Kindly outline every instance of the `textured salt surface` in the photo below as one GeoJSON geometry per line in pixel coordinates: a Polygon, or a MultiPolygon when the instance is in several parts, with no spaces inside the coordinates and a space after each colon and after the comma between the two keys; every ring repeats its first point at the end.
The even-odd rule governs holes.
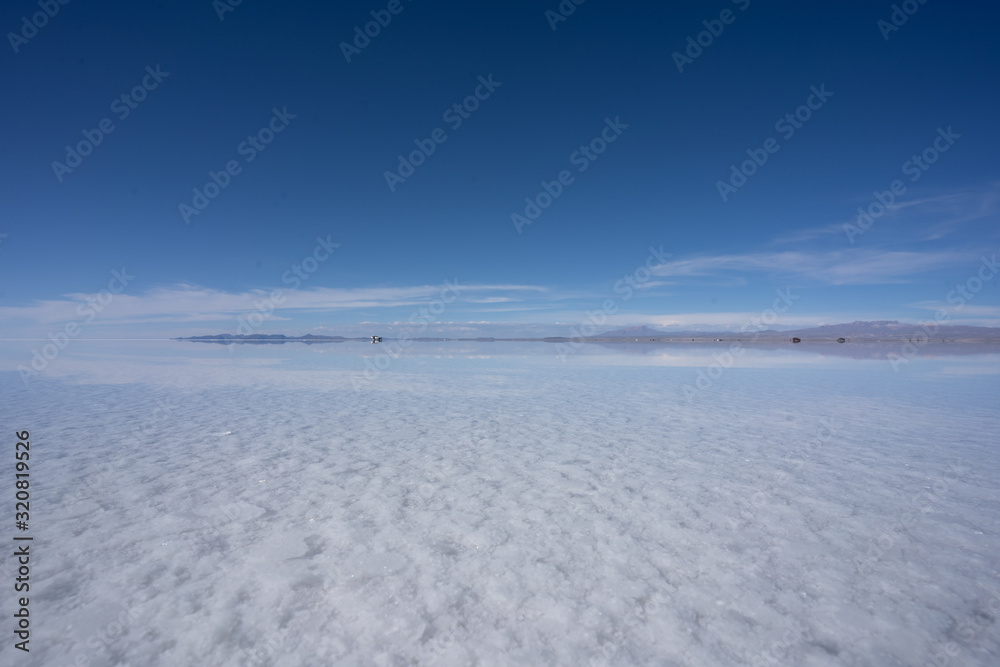
{"type": "MultiPolygon", "coordinates": [[[[88,665],[328,665],[333,664],[1000,665],[1000,510],[997,391],[997,360],[915,360],[896,375],[883,363],[752,355],[691,397],[681,391],[711,359],[705,352],[627,355],[589,350],[558,364],[544,345],[510,356],[429,354],[404,357],[354,391],[368,348],[165,349],[94,352],[82,342],[25,388],[14,373],[3,372],[2,418],[9,431],[31,429],[33,512],[32,652],[17,664],[88,665]]],[[[15,657],[9,636],[0,646],[0,663],[15,657]]],[[[11,480],[10,457],[3,457],[0,474],[11,480]]],[[[2,563],[4,583],[12,580],[10,558],[2,563]]]]}

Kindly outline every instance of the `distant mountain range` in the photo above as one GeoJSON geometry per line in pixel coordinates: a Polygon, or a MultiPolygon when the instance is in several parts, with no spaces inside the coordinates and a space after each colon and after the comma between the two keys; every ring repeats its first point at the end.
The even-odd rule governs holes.
{"type": "Polygon", "coordinates": [[[850,323],[827,325],[787,331],[763,330],[759,332],[750,332],[660,331],[647,326],[634,326],[617,329],[600,334],[599,338],[657,338],[661,339],[734,337],[784,339],[795,337],[805,339],[835,339],[840,337],[857,340],[904,339],[929,334],[932,339],[965,340],[985,340],[1000,339],[1000,328],[953,325],[940,325],[936,326],[904,323],[893,321],[857,321],[850,323]]]}
{"type": "MultiPolygon", "coordinates": [[[[856,321],[851,323],[828,325],[787,331],[763,330],[758,332],[716,331],[663,331],[644,325],[621,328],[591,336],[584,339],[596,342],[625,342],[630,339],[646,342],[666,341],[731,339],[786,341],[793,337],[806,341],[835,340],[841,338],[854,341],[903,340],[928,335],[933,341],[1000,341],[1000,328],[951,325],[928,326],[890,321],[856,321]]],[[[324,343],[354,341],[368,341],[371,337],[318,336],[310,333],[303,336],[289,336],[282,334],[261,334],[239,335],[225,333],[176,339],[199,342],[260,344],[294,342],[311,343],[324,343]]],[[[482,337],[422,337],[411,339],[419,341],[533,341],[558,342],[572,340],[568,337],[520,337],[504,338],[482,337]]],[[[389,336],[385,336],[386,342],[393,339],[389,336]]]]}

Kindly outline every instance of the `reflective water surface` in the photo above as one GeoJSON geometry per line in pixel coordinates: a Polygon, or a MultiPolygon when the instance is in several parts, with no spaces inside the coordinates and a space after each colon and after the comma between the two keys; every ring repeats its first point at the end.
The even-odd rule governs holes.
{"type": "MultiPolygon", "coordinates": [[[[728,343],[587,345],[561,355],[548,343],[415,342],[394,357],[385,343],[218,345],[170,341],[75,341],[32,376],[20,377],[43,342],[8,342],[0,346],[2,416],[8,432],[30,430],[31,437],[32,665],[327,665],[331,664],[988,665],[1000,663],[1000,454],[997,450],[1000,347],[927,344],[902,354],[900,344],[748,345],[734,354],[728,343]]],[[[13,456],[0,460],[3,479],[13,479],[13,456]]],[[[0,561],[7,583],[15,577],[11,558],[0,561]]],[[[8,640],[0,645],[0,661],[14,654],[8,640]]]]}

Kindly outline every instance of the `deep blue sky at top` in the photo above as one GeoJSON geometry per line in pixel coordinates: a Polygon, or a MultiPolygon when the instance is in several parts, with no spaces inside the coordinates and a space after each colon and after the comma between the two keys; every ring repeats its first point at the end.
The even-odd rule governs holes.
{"type": "MultiPolygon", "coordinates": [[[[0,307],[12,327],[56,318],[38,303],[78,298],[107,286],[111,270],[124,266],[136,276],[125,291],[137,300],[176,290],[176,312],[138,308],[130,326],[166,332],[156,321],[191,322],[168,332],[220,329],[213,317],[236,312],[225,299],[281,286],[283,274],[328,234],[341,248],[298,288],[358,296],[357,304],[284,311],[296,327],[400,320],[430,294],[399,291],[452,279],[483,287],[451,310],[444,321],[563,322],[615,295],[612,284],[644,262],[651,244],[678,261],[622,306],[625,320],[670,324],[669,314],[760,312],[784,286],[798,289],[797,322],[866,316],[924,319],[955,285],[975,273],[982,253],[997,252],[999,7],[996,3],[926,1],[886,41],[876,22],[893,14],[890,2],[585,2],[553,30],[545,14],[559,2],[402,2],[403,11],[347,63],[340,46],[388,2],[244,2],[220,19],[210,0],[183,3],[69,2],[15,53],[6,37],[0,51],[5,114],[0,141],[0,307]],[[841,228],[897,177],[908,185],[897,206],[851,244],[841,228]],[[510,217],[564,168],[576,179],[534,223],[517,233],[510,217]],[[449,137],[406,181],[390,192],[383,174],[440,126],[449,137]],[[187,225],[177,208],[232,159],[243,171],[187,225]],[[781,148],[725,202],[716,184],[771,136],[781,148]],[[60,183],[51,166],[106,117],[116,128],[60,183]],[[901,166],[950,126],[961,138],[915,183],[901,173],[901,166]],[[582,174],[570,164],[571,152],[598,136],[609,116],[629,126],[582,174]],[[681,73],[672,57],[726,8],[736,17],[681,73]],[[296,118],[249,164],[236,147],[268,123],[276,106],[296,118]],[[490,75],[502,85],[454,131],[441,115],[490,75]],[[122,121],[110,108],[112,101],[141,82],[149,65],[170,75],[122,121]],[[787,140],[773,126],[823,84],[834,95],[787,140]],[[220,298],[206,311],[203,290],[220,298]]],[[[999,275],[958,318],[1000,322],[999,275]]],[[[0,27],[6,36],[39,9],[34,1],[10,0],[0,12],[0,27]]]]}

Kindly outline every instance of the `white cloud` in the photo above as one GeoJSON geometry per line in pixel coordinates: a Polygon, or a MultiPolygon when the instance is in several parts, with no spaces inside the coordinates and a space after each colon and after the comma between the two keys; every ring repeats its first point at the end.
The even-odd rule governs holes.
{"type": "Polygon", "coordinates": [[[670,285],[671,283],[667,281],[649,281],[642,283],[638,283],[635,285],[636,289],[643,290],[649,289],[662,286],[670,285]]]}
{"type": "MultiPolygon", "coordinates": [[[[762,312],[737,312],[684,313],[665,315],[640,314],[627,315],[621,314],[608,317],[608,328],[628,326],[638,324],[645,324],[666,330],[672,329],[677,330],[737,330],[745,324],[752,322],[761,322],[762,312]]],[[[850,316],[817,315],[795,315],[787,313],[779,316],[773,325],[775,329],[794,327],[816,326],[853,320],[850,316]]],[[[764,325],[766,329],[772,327],[764,325]]]]}
{"type": "Polygon", "coordinates": [[[978,305],[966,303],[961,305],[955,304],[951,304],[941,301],[923,301],[909,304],[910,307],[933,311],[941,310],[950,316],[961,314],[968,316],[979,317],[991,317],[1000,318],[1000,306],[978,305]]]}
{"type": "Polygon", "coordinates": [[[715,278],[735,272],[755,272],[836,285],[889,284],[907,282],[908,278],[932,270],[977,260],[976,254],[956,251],[919,252],[913,251],[895,251],[883,252],[861,248],[822,252],[767,252],[706,256],[663,263],[654,269],[654,275],[666,277],[715,278]]]}
{"type": "Polygon", "coordinates": [[[798,243],[815,239],[834,234],[844,234],[843,223],[834,223],[828,225],[789,232],[775,238],[772,243],[777,244],[798,243]]]}
{"type": "Polygon", "coordinates": [[[1000,306],[984,305],[968,303],[960,304],[951,304],[938,300],[924,301],[908,304],[910,307],[930,311],[942,311],[949,317],[945,323],[951,325],[981,326],[988,327],[1000,327],[1000,306]]]}
{"type": "MultiPolygon", "coordinates": [[[[927,241],[940,239],[960,229],[964,224],[997,215],[1000,202],[1000,181],[940,194],[911,199],[899,199],[888,206],[876,222],[892,220],[896,223],[905,223],[905,228],[897,224],[893,229],[894,235],[905,233],[910,235],[909,241],[927,241]]],[[[812,241],[832,235],[844,235],[844,224],[857,224],[857,208],[867,209],[875,200],[873,194],[867,192],[864,197],[845,207],[851,215],[838,222],[815,227],[789,231],[779,235],[770,242],[775,245],[794,244],[812,241]]]]}
{"type": "MultiPolygon", "coordinates": [[[[297,310],[330,311],[353,309],[425,305],[441,295],[444,285],[431,285],[407,287],[361,288],[316,288],[305,290],[278,290],[280,296],[269,302],[272,290],[252,290],[236,293],[190,285],[177,285],[153,289],[141,295],[123,293],[114,296],[97,317],[102,323],[197,322],[230,319],[237,314],[255,312],[260,303],[273,302],[275,312],[297,310]]],[[[0,307],[0,318],[7,320],[21,319],[40,324],[58,323],[82,319],[81,309],[86,310],[88,299],[95,299],[98,294],[70,293],[59,299],[38,301],[30,305],[0,307]]],[[[503,297],[483,297],[484,302],[513,301],[518,293],[546,292],[546,288],[528,285],[467,285],[459,283],[459,300],[484,292],[506,291],[514,294],[503,297]]]]}

